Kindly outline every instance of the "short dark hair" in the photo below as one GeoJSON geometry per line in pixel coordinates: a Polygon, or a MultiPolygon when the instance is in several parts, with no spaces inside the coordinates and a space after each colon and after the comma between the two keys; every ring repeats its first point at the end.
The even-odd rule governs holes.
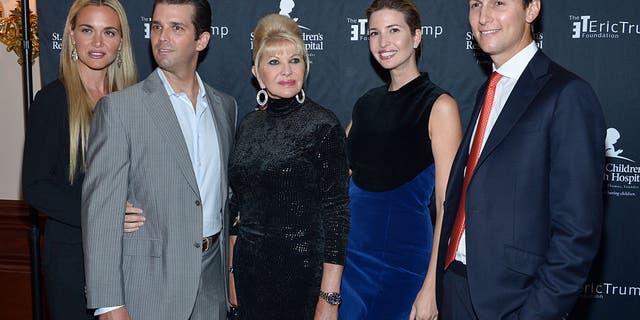
{"type": "MultiPolygon", "coordinates": [[[[384,9],[390,9],[398,11],[403,14],[405,21],[409,27],[412,35],[415,35],[415,29],[421,29],[421,20],[419,12],[413,1],[409,0],[374,0],[367,9],[366,12],[367,20],[375,12],[384,9]]],[[[420,57],[421,51],[421,42],[415,50],[416,60],[420,57]]]]}
{"type": "Polygon", "coordinates": [[[208,0],[155,0],[153,7],[154,12],[157,4],[185,5],[192,5],[194,8],[194,14],[192,18],[192,22],[195,28],[195,39],[197,40],[203,32],[211,32],[211,22],[212,12],[211,7],[208,0]]]}

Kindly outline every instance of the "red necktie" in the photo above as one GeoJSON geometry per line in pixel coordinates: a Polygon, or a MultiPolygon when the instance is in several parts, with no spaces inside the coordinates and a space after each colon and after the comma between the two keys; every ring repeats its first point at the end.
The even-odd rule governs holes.
{"type": "Polygon", "coordinates": [[[497,84],[502,76],[498,72],[493,72],[490,78],[487,90],[479,118],[475,134],[470,151],[465,173],[460,201],[449,242],[445,263],[445,270],[453,262],[460,242],[465,225],[465,207],[466,191],[474,171],[479,158],[483,140],[494,99],[497,84]]]}

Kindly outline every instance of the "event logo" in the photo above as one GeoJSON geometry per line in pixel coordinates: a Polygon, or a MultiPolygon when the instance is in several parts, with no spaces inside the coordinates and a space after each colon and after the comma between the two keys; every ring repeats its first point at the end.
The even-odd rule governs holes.
{"type": "MultiPolygon", "coordinates": [[[[309,56],[311,58],[316,56],[319,51],[324,51],[324,34],[322,33],[313,32],[310,28],[301,24],[299,17],[291,17],[291,14],[296,3],[292,0],[281,0],[279,6],[279,14],[289,17],[296,22],[303,32],[303,40],[309,56]]],[[[251,49],[253,50],[254,33],[252,32],[250,35],[251,45],[251,49]]]]}
{"type": "Polygon", "coordinates": [[[624,149],[616,149],[616,145],[621,136],[620,132],[615,128],[608,128],[605,143],[605,155],[607,159],[604,178],[607,184],[607,192],[609,196],[624,197],[636,197],[640,188],[640,166],[635,166],[635,161],[622,155],[624,149]]]}
{"type": "Polygon", "coordinates": [[[581,298],[594,299],[603,299],[608,296],[625,296],[640,297],[640,286],[616,285],[616,284],[604,282],[605,283],[595,283],[594,282],[585,284],[580,293],[581,298]]]}
{"type": "MultiPolygon", "coordinates": [[[[210,32],[212,37],[218,37],[219,39],[223,39],[228,36],[230,32],[229,27],[225,26],[212,26],[210,32]]],[[[151,17],[141,16],[140,19],[143,25],[144,31],[144,39],[150,39],[151,25],[151,17]]]]}
{"type": "MultiPolygon", "coordinates": [[[[368,19],[364,18],[347,18],[347,22],[350,28],[350,41],[369,41],[368,28],[368,19]]],[[[445,28],[441,25],[424,25],[426,26],[421,26],[421,30],[423,38],[427,37],[431,38],[436,39],[441,36],[445,33],[445,28]]]]}
{"type": "Polygon", "coordinates": [[[569,15],[569,19],[572,24],[572,39],[599,39],[603,38],[618,39],[622,36],[640,35],[640,24],[622,20],[611,20],[613,19],[599,20],[594,18],[590,15],[569,15]]]}
{"type": "MultiPolygon", "coordinates": [[[[473,52],[478,64],[488,64],[492,63],[490,56],[483,52],[473,35],[472,31],[467,31],[465,35],[465,50],[473,51],[473,52]]],[[[534,32],[533,37],[539,49],[543,49],[544,41],[544,32],[534,32]]]]}
{"type": "Polygon", "coordinates": [[[52,48],[50,49],[60,51],[62,48],[62,43],[63,41],[62,34],[61,34],[57,32],[53,32],[51,36],[52,48]]]}

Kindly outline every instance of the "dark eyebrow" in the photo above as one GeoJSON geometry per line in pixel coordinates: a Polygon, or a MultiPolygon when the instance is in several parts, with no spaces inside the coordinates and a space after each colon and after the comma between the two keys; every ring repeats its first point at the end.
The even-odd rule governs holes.
{"type": "Polygon", "coordinates": [[[179,22],[170,22],[169,24],[173,27],[178,26],[182,26],[182,27],[186,26],[186,24],[179,22]]]}

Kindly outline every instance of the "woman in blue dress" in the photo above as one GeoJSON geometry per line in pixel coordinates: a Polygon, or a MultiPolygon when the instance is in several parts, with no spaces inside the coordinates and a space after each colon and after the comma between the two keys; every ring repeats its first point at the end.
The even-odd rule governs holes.
{"type": "Polygon", "coordinates": [[[393,320],[400,319],[437,319],[435,295],[435,269],[437,254],[431,255],[432,250],[437,250],[445,189],[450,168],[461,138],[461,128],[457,105],[454,99],[443,90],[431,82],[427,74],[418,72],[417,62],[421,43],[421,22],[416,6],[409,0],[375,0],[368,9],[370,51],[380,66],[389,72],[390,81],[387,85],[372,89],[361,97],[355,104],[351,123],[348,128],[347,151],[352,172],[350,184],[351,228],[348,242],[346,263],[341,286],[343,299],[338,318],[346,320],[375,319],[393,320]],[[434,229],[429,209],[430,198],[435,189],[436,219],[434,229]]]}

